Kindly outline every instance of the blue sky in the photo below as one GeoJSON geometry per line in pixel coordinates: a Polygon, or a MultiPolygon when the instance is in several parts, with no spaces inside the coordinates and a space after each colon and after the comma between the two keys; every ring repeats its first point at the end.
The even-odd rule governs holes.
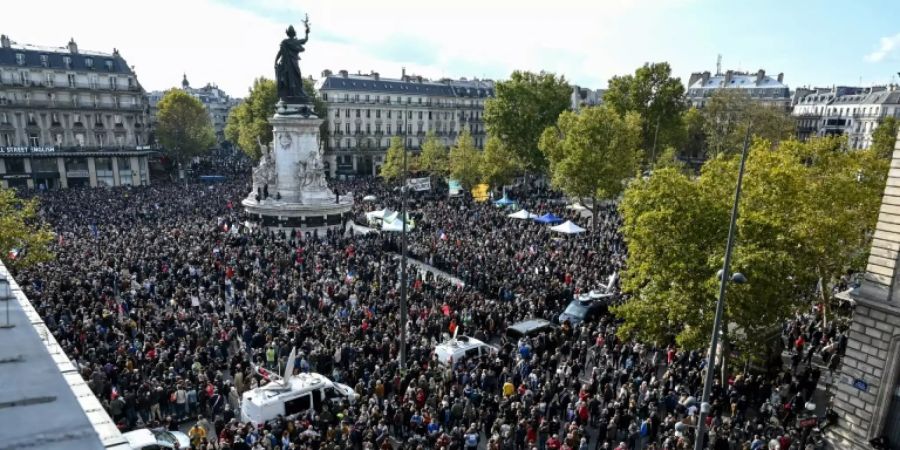
{"type": "Polygon", "coordinates": [[[305,74],[319,75],[322,70],[377,71],[386,76],[398,77],[402,69],[428,77],[481,77],[503,79],[514,69],[554,71],[585,87],[603,88],[611,76],[630,72],[647,61],[669,61],[676,76],[685,81],[692,71],[714,70],[718,53],[723,56],[723,69],[764,70],[773,75],[783,71],[788,86],[889,83],[900,68],[900,1],[877,0],[856,2],[760,0],[733,2],[706,0],[579,0],[531,1],[458,0],[438,3],[420,0],[178,0],[133,1],[127,11],[115,0],[84,0],[58,3],[52,16],[45,15],[39,2],[14,2],[4,6],[5,17],[42,18],[38,21],[18,20],[0,24],[0,31],[20,42],[61,47],[73,36],[82,48],[109,52],[115,46],[137,69],[140,81],[148,89],[162,89],[176,85],[185,71],[193,85],[216,83],[237,97],[243,95],[255,76],[272,76],[272,63],[285,27],[291,22],[302,33],[301,19],[308,12],[313,30],[301,66],[305,74]]]}

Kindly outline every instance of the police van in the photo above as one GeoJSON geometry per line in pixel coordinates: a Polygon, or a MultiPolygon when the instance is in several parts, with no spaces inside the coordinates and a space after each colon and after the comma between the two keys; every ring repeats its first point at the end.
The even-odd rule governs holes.
{"type": "MultiPolygon", "coordinates": [[[[254,367],[257,373],[270,383],[244,393],[241,402],[241,420],[259,426],[280,416],[289,417],[310,411],[320,412],[325,402],[338,405],[346,401],[351,404],[355,403],[358,396],[350,386],[330,380],[321,374],[313,373],[279,376],[259,367],[254,367]]],[[[296,354],[292,350],[285,372],[292,368],[296,354]]]]}

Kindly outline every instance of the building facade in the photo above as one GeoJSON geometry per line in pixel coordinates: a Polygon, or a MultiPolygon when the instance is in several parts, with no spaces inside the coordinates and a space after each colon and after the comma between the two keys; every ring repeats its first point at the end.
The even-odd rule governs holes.
{"type": "Polygon", "coordinates": [[[867,149],[872,143],[872,134],[885,117],[900,117],[900,90],[893,86],[853,87],[840,86],[829,88],[820,88],[811,90],[797,100],[792,112],[797,121],[798,138],[805,139],[815,136],[845,135],[852,149],[867,149]]]}
{"type": "Polygon", "coordinates": [[[573,84],[570,102],[570,108],[574,111],[579,111],[585,107],[603,105],[603,97],[606,91],[603,89],[592,90],[588,88],[583,88],[573,84]]]}
{"type": "Polygon", "coordinates": [[[326,170],[329,176],[374,176],[378,174],[392,137],[399,136],[403,138],[407,148],[413,152],[419,151],[427,133],[432,131],[444,146],[452,146],[461,131],[466,128],[471,132],[476,148],[483,148],[486,138],[483,116],[485,100],[494,96],[494,86],[491,80],[444,79],[433,81],[403,73],[400,79],[385,78],[376,73],[354,75],[342,70],[336,74],[326,70],[317,84],[320,96],[327,106],[327,132],[322,138],[325,144],[326,170]]]}
{"type": "MultiPolygon", "coordinates": [[[[235,99],[229,96],[221,89],[214,84],[208,83],[204,86],[200,88],[195,88],[191,87],[185,73],[180,88],[201,102],[208,111],[215,133],[217,145],[221,146],[225,139],[224,130],[226,125],[228,114],[233,107],[240,103],[240,99],[235,99]]],[[[155,127],[157,112],[157,105],[164,95],[166,91],[154,91],[149,94],[149,98],[151,122],[151,127],[155,127]]]]}
{"type": "Polygon", "coordinates": [[[873,239],[865,275],[860,287],[851,292],[850,296],[856,303],[848,336],[847,346],[840,371],[834,382],[834,397],[833,406],[838,416],[837,425],[829,429],[829,437],[833,448],[845,450],[861,450],[874,448],[869,441],[884,437],[888,449],[900,448],[900,273],[900,237],[896,224],[900,222],[900,192],[896,186],[900,185],[900,145],[899,144],[895,149],[889,174],[873,239]]]}
{"type": "Polygon", "coordinates": [[[145,94],[135,74],[116,49],[111,54],[80,51],[73,39],[63,49],[17,44],[3,34],[0,38],[0,186],[50,189],[83,186],[149,185],[148,156],[151,152],[148,143],[148,106],[145,94]]]}
{"type": "Polygon", "coordinates": [[[753,73],[728,70],[724,74],[719,73],[712,75],[708,71],[694,73],[690,76],[686,93],[688,100],[693,107],[703,108],[717,90],[724,89],[739,89],[743,92],[746,92],[751,99],[764,105],[783,109],[785,111],[790,111],[792,101],[789,88],[783,82],[783,74],[779,73],[776,78],[769,77],[763,69],[753,73]]]}

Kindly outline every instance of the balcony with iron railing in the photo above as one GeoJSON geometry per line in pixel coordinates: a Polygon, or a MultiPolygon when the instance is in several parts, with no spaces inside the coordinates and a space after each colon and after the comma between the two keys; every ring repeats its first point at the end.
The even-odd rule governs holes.
{"type": "Polygon", "coordinates": [[[94,109],[101,110],[113,110],[138,111],[142,109],[142,104],[128,104],[109,102],[81,102],[76,104],[69,100],[50,100],[18,99],[14,100],[6,98],[0,98],[0,108],[22,108],[45,109],[84,110],[94,109]]]}

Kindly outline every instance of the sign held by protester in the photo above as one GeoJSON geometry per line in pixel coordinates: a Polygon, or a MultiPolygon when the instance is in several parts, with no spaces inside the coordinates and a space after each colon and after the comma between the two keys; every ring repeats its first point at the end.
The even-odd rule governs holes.
{"type": "Polygon", "coordinates": [[[427,191],[431,190],[431,185],[429,177],[424,177],[422,178],[417,178],[409,179],[407,182],[408,187],[413,190],[418,191],[427,191]]]}

